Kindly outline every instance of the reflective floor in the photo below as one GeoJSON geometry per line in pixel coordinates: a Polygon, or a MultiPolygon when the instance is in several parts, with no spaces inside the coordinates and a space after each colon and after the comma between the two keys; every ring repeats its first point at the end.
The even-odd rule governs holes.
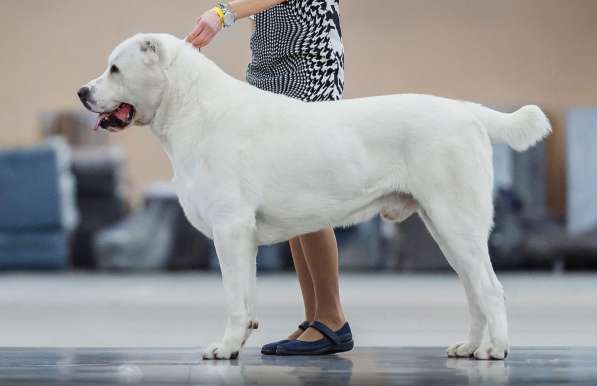
{"type": "Polygon", "coordinates": [[[452,359],[445,357],[443,348],[357,348],[352,352],[339,355],[320,357],[290,357],[262,356],[254,347],[243,351],[239,359],[231,361],[202,361],[200,349],[105,348],[101,349],[1,348],[0,353],[0,385],[58,385],[62,384],[85,385],[141,384],[146,385],[190,384],[203,385],[234,385],[238,384],[259,385],[445,385],[561,385],[597,385],[597,348],[514,348],[506,361],[477,361],[470,359],[452,359]]]}

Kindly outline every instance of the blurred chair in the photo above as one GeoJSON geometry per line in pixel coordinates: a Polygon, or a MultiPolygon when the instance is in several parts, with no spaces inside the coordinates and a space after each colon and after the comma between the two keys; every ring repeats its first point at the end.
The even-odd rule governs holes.
{"type": "Polygon", "coordinates": [[[345,228],[338,228],[335,230],[339,253],[339,261],[340,269],[345,271],[350,270],[358,271],[361,270],[379,270],[384,268],[387,264],[386,257],[382,252],[383,239],[381,229],[381,220],[378,215],[371,220],[345,228]]]}
{"type": "Polygon", "coordinates": [[[597,181],[594,174],[597,169],[597,153],[595,149],[597,142],[597,108],[576,108],[570,110],[567,115],[566,128],[566,185],[567,189],[566,200],[566,220],[553,224],[545,223],[540,232],[532,232],[526,240],[525,249],[529,259],[538,264],[548,265],[558,272],[567,269],[597,269],[597,207],[595,203],[597,196],[597,181]]]}
{"type": "Polygon", "coordinates": [[[70,154],[68,146],[61,137],[51,137],[45,144],[29,148],[0,152],[0,268],[38,269],[43,268],[64,268],[68,266],[69,242],[69,235],[79,221],[75,205],[74,180],[69,168],[70,164],[70,154]]]}
{"type": "Polygon", "coordinates": [[[569,111],[567,116],[566,141],[567,200],[566,204],[567,212],[567,229],[570,234],[577,235],[597,227],[597,181],[595,177],[597,172],[597,108],[577,108],[569,111]]]}
{"type": "Polygon", "coordinates": [[[211,244],[209,240],[187,222],[173,187],[167,183],[157,183],[147,188],[144,193],[143,204],[130,216],[110,227],[98,232],[94,240],[94,250],[99,268],[107,270],[146,270],[208,268],[211,244]]]}
{"type": "Polygon", "coordinates": [[[91,269],[95,268],[97,258],[92,247],[93,238],[97,232],[111,226],[125,217],[129,211],[129,205],[127,200],[125,168],[125,159],[124,154],[120,147],[108,143],[108,132],[104,130],[93,130],[97,116],[83,109],[72,111],[45,112],[40,116],[40,127],[42,136],[53,135],[61,135],[72,147],[72,159],[71,168],[76,181],[76,193],[80,219],[71,241],[71,258],[73,267],[78,268],[91,269]]]}
{"type": "Polygon", "coordinates": [[[54,136],[59,135],[65,138],[68,144],[75,148],[80,146],[93,147],[100,147],[109,145],[109,136],[107,131],[103,130],[94,130],[97,115],[82,108],[75,110],[55,111],[43,112],[40,116],[40,129],[42,137],[54,136]]]}
{"type": "Polygon", "coordinates": [[[107,229],[127,216],[129,212],[129,206],[126,193],[125,162],[124,154],[120,148],[115,146],[93,147],[78,147],[73,150],[72,168],[77,184],[76,192],[78,205],[81,220],[74,234],[72,242],[72,263],[75,268],[82,268],[91,269],[96,268],[98,258],[92,245],[95,235],[102,230],[107,229]]]}

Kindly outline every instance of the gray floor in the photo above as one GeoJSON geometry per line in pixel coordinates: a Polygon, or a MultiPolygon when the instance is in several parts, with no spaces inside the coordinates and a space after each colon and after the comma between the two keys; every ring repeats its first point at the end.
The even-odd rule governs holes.
{"type": "MultiPolygon", "coordinates": [[[[215,274],[147,275],[115,275],[69,274],[41,275],[0,275],[0,346],[41,347],[194,347],[207,345],[218,339],[223,330],[225,310],[221,279],[215,274]]],[[[452,274],[404,275],[376,274],[343,274],[341,285],[343,301],[358,346],[446,346],[466,338],[468,316],[464,293],[456,276],[452,274]]],[[[501,274],[501,278],[506,291],[509,315],[511,344],[517,346],[597,346],[597,275],[501,274]]],[[[261,327],[250,338],[248,345],[254,347],[285,336],[303,319],[302,309],[296,279],[290,275],[261,275],[258,280],[257,315],[261,327]]]]}
{"type": "MultiPolygon", "coordinates": [[[[214,362],[200,360],[201,347],[220,339],[224,322],[224,305],[219,276],[210,274],[128,275],[56,274],[47,275],[7,274],[0,276],[0,384],[104,384],[127,383],[158,384],[181,383],[208,384],[364,384],[374,385],[389,384],[597,384],[597,275],[500,274],[507,294],[512,351],[506,362],[486,362],[445,358],[445,346],[462,340],[466,336],[467,314],[464,294],[455,275],[435,274],[420,275],[344,274],[342,280],[342,294],[357,346],[353,352],[322,358],[298,358],[262,357],[254,347],[245,350],[238,361],[214,362]]],[[[261,276],[258,285],[258,318],[260,325],[247,344],[252,347],[283,337],[303,318],[295,279],[290,275],[261,276]]]]}
{"type": "Polygon", "coordinates": [[[105,385],[122,384],[164,385],[170,384],[227,385],[435,385],[594,385],[597,380],[597,349],[535,348],[516,348],[506,361],[477,361],[469,359],[450,359],[443,356],[440,348],[358,348],[349,353],[323,357],[291,357],[261,356],[255,348],[248,350],[237,360],[223,362],[217,361],[201,361],[198,349],[38,349],[0,349],[0,378],[3,384],[27,385],[64,384],[80,385],[99,384],[105,385]]]}

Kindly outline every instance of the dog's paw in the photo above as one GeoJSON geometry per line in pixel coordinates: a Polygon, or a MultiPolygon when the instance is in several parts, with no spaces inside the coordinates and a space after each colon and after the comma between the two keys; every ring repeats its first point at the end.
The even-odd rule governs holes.
{"type": "Polygon", "coordinates": [[[461,342],[448,347],[447,352],[448,357],[455,358],[465,358],[472,357],[474,352],[480,345],[465,342],[461,342]]]}
{"type": "Polygon", "coordinates": [[[502,360],[507,357],[509,350],[507,346],[501,348],[496,345],[488,344],[483,344],[479,345],[465,342],[461,342],[450,346],[447,350],[448,357],[455,358],[467,358],[472,357],[478,360],[502,360]]]}
{"type": "Polygon", "coordinates": [[[483,344],[474,351],[473,355],[475,359],[480,360],[504,360],[508,356],[509,350],[508,346],[503,346],[488,344],[483,344]]]}
{"type": "Polygon", "coordinates": [[[236,359],[239,354],[240,347],[233,347],[229,345],[222,343],[214,343],[207,347],[203,354],[203,359],[208,360],[220,359],[224,360],[231,359],[236,359]]]}

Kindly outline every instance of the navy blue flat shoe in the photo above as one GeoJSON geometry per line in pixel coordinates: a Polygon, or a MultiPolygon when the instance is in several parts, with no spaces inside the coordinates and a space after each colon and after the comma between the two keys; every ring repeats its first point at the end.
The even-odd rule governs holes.
{"type": "Polygon", "coordinates": [[[315,321],[308,326],[318,330],[325,338],[311,342],[295,340],[283,343],[277,345],[276,354],[279,355],[325,355],[348,351],[354,347],[351,331],[348,323],[345,323],[344,326],[335,332],[321,322],[315,321]]]}
{"type": "MultiPolygon", "coordinates": [[[[265,355],[275,355],[276,353],[277,346],[284,343],[290,342],[292,340],[284,339],[286,340],[282,340],[266,344],[261,348],[261,353],[265,355]]],[[[309,327],[309,323],[308,321],[304,321],[297,327],[303,331],[304,331],[309,327]]]]}

